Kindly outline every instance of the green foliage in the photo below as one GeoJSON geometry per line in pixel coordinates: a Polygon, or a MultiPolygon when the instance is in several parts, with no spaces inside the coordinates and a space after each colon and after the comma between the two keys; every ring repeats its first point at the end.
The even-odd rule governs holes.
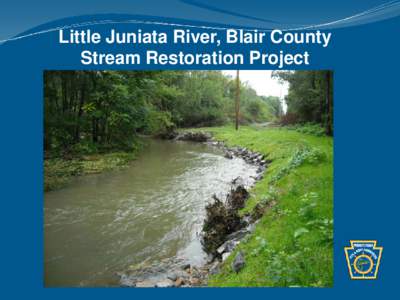
{"type": "MultiPolygon", "coordinates": [[[[48,155],[57,156],[75,155],[77,153],[92,153],[106,149],[117,149],[128,150],[137,138],[137,134],[160,134],[178,127],[209,126],[220,125],[234,118],[235,85],[232,79],[225,76],[219,71],[47,71],[44,75],[44,90],[45,128],[44,148],[48,155]]],[[[273,118],[272,107],[245,84],[241,84],[241,114],[242,123],[262,122],[273,118]]]]}
{"type": "Polygon", "coordinates": [[[85,155],[80,158],[76,158],[68,160],[58,158],[48,159],[44,160],[44,188],[46,192],[52,190],[65,186],[74,176],[99,173],[107,170],[111,170],[125,167],[128,163],[135,158],[135,152],[112,152],[105,154],[99,154],[85,155]]]}
{"type": "Polygon", "coordinates": [[[283,114],[283,110],[281,100],[280,101],[279,97],[273,96],[269,96],[267,97],[263,96],[262,98],[267,104],[269,108],[270,112],[274,117],[275,119],[279,119],[283,114]]]}
{"type": "Polygon", "coordinates": [[[298,132],[313,135],[317,136],[321,136],[325,135],[325,130],[320,124],[312,123],[307,123],[303,124],[297,124],[285,127],[288,129],[296,130],[298,132]]]}
{"type": "Polygon", "coordinates": [[[249,124],[255,122],[265,122],[273,119],[274,117],[272,112],[272,108],[270,107],[268,102],[264,101],[264,97],[258,97],[256,93],[253,89],[246,85],[242,85],[240,95],[240,102],[241,110],[240,114],[241,118],[241,124],[249,124]]]}
{"type": "Polygon", "coordinates": [[[79,143],[75,144],[71,147],[71,151],[74,153],[81,155],[88,155],[98,153],[99,151],[98,145],[90,141],[84,140],[86,141],[82,141],[79,143]]]}
{"type": "Polygon", "coordinates": [[[272,177],[271,182],[275,182],[279,180],[284,176],[289,173],[294,169],[300,166],[304,163],[313,164],[317,164],[324,161],[326,158],[325,153],[316,148],[302,145],[300,147],[296,148],[294,152],[290,158],[289,157],[288,163],[281,167],[277,173],[272,177]]]}
{"type": "Polygon", "coordinates": [[[333,131],[333,76],[332,71],[277,71],[273,73],[273,77],[277,78],[282,81],[289,82],[289,87],[288,94],[285,99],[287,106],[287,114],[282,120],[286,125],[289,123],[301,123],[310,122],[319,124],[325,129],[325,133],[331,135],[333,131]]]}
{"type": "Polygon", "coordinates": [[[296,239],[300,237],[300,236],[304,234],[309,233],[309,230],[303,227],[296,229],[294,233],[294,238],[296,239]]]}
{"type": "Polygon", "coordinates": [[[144,132],[148,134],[160,134],[164,133],[173,128],[174,128],[174,124],[171,120],[171,116],[170,112],[164,112],[155,110],[151,110],[148,114],[148,119],[145,128],[144,132]]]}
{"type": "Polygon", "coordinates": [[[80,175],[82,172],[82,166],[80,162],[76,160],[68,161],[61,159],[48,159],[44,161],[44,187],[45,191],[52,190],[63,186],[69,181],[72,176],[80,175]]]}

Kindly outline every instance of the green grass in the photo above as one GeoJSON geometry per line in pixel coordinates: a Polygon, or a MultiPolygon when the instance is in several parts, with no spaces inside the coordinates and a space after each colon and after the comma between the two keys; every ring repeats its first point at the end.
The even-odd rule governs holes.
{"type": "Polygon", "coordinates": [[[44,190],[48,191],[60,188],[64,186],[70,182],[71,178],[75,176],[100,173],[109,170],[113,170],[118,168],[122,168],[128,164],[132,160],[136,157],[135,151],[131,152],[114,152],[102,154],[94,154],[81,156],[78,158],[67,159],[58,158],[46,159],[44,162],[44,190]]]}
{"type": "Polygon", "coordinates": [[[257,225],[255,231],[241,242],[235,251],[223,264],[221,273],[210,277],[209,286],[295,286],[328,287],[333,285],[333,138],[324,136],[316,136],[282,128],[264,128],[242,127],[237,131],[230,127],[220,127],[218,128],[202,128],[197,130],[210,131],[216,139],[224,142],[229,146],[240,146],[263,153],[272,161],[265,174],[265,178],[259,182],[251,191],[251,196],[241,214],[250,213],[257,203],[269,204],[269,208],[257,225]],[[239,249],[245,254],[246,266],[237,274],[231,270],[231,262],[239,249]]]}

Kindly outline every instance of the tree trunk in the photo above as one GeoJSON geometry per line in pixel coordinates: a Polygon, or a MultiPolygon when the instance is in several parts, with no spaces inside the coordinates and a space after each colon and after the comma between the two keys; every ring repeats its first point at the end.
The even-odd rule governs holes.
{"type": "Polygon", "coordinates": [[[327,115],[326,126],[326,134],[328,135],[332,135],[333,131],[332,124],[333,122],[332,117],[333,119],[332,108],[333,105],[331,88],[332,84],[332,72],[327,70],[326,75],[326,85],[327,83],[326,94],[327,115]]]}
{"type": "Polygon", "coordinates": [[[80,127],[81,119],[83,112],[83,106],[85,99],[86,91],[86,87],[85,84],[82,88],[80,95],[80,100],[78,108],[77,118],[75,132],[75,142],[79,142],[80,140],[80,127]]]}
{"type": "Polygon", "coordinates": [[[68,100],[67,91],[67,78],[66,74],[63,74],[62,79],[62,110],[63,114],[64,114],[67,108],[67,98],[68,100]]]}
{"type": "Polygon", "coordinates": [[[93,143],[97,143],[98,141],[98,129],[97,131],[98,127],[98,123],[96,118],[94,117],[93,116],[92,123],[92,139],[93,143]]]}

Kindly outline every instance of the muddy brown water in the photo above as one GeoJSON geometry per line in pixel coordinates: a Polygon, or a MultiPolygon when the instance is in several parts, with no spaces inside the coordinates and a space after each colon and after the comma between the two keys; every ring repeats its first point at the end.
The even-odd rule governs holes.
{"type": "Polygon", "coordinates": [[[75,178],[68,186],[62,189],[46,193],[44,199],[44,286],[116,286],[120,284],[116,273],[145,262],[154,263],[171,258],[177,258],[193,265],[202,265],[206,258],[201,246],[199,235],[205,214],[204,208],[214,193],[223,199],[230,188],[230,182],[239,175],[251,182],[250,176],[255,176],[257,167],[248,165],[241,158],[226,159],[221,150],[209,145],[189,142],[165,141],[149,139],[146,146],[137,159],[130,164],[126,169],[75,178]]]}

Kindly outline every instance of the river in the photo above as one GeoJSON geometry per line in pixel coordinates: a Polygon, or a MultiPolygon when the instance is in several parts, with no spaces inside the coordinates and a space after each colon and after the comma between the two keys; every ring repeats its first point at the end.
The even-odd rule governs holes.
{"type": "Polygon", "coordinates": [[[206,256],[201,247],[199,235],[205,214],[205,207],[214,193],[223,199],[230,188],[230,182],[239,175],[248,179],[256,174],[257,167],[249,165],[239,158],[226,159],[220,149],[206,144],[148,139],[147,145],[140,154],[126,169],[99,174],[77,177],[65,188],[45,193],[44,200],[44,286],[117,286],[119,282],[115,273],[144,262],[152,263],[171,258],[177,258],[194,265],[203,265],[206,256]]]}

